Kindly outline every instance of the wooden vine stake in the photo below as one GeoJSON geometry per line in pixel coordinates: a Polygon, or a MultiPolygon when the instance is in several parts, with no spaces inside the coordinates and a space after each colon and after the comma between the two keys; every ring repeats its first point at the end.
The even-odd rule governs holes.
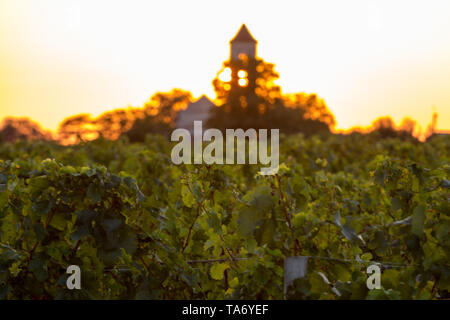
{"type": "Polygon", "coordinates": [[[293,256],[291,257],[286,257],[284,263],[284,297],[286,300],[287,289],[290,284],[296,279],[306,277],[308,258],[307,256],[293,256]]]}

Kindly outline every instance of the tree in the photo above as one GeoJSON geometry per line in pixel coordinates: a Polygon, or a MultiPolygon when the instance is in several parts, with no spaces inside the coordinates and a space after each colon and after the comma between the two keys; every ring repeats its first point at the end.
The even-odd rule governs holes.
{"type": "Polygon", "coordinates": [[[75,144],[83,141],[92,140],[98,138],[99,134],[95,126],[95,122],[89,114],[79,114],[67,118],[61,122],[58,128],[58,137],[59,141],[63,144],[75,144]]]}
{"type": "Polygon", "coordinates": [[[372,122],[371,131],[372,132],[377,132],[382,138],[395,137],[397,136],[395,125],[395,124],[391,117],[387,116],[383,117],[381,117],[372,122]]]}
{"type": "Polygon", "coordinates": [[[279,86],[275,83],[279,75],[274,69],[274,65],[258,58],[244,57],[238,60],[226,61],[217,76],[213,81],[214,87],[220,107],[213,110],[207,126],[224,130],[228,128],[257,128],[278,128],[284,133],[303,132],[307,134],[312,134],[320,132],[329,132],[329,128],[336,124],[333,115],[329,112],[325,103],[314,94],[299,93],[287,95],[283,95],[279,86]]]}
{"type": "Polygon", "coordinates": [[[303,118],[312,120],[316,120],[322,122],[326,124],[330,127],[334,127],[336,123],[335,122],[334,116],[328,109],[326,104],[324,100],[319,98],[316,94],[295,93],[293,94],[288,94],[283,96],[284,105],[287,107],[296,109],[300,110],[303,114],[303,118]]]}
{"type": "Polygon", "coordinates": [[[158,92],[151,97],[149,101],[144,104],[144,112],[146,116],[152,117],[155,121],[169,124],[170,126],[174,126],[177,113],[181,110],[185,109],[189,103],[192,99],[192,95],[190,92],[175,88],[168,92],[158,92]]]}
{"type": "Polygon", "coordinates": [[[213,81],[214,88],[220,108],[214,109],[208,125],[209,126],[221,129],[230,128],[263,128],[267,127],[267,122],[264,115],[281,104],[281,88],[274,83],[280,77],[274,70],[274,65],[263,61],[262,59],[254,59],[245,57],[237,61],[233,60],[225,62],[222,69],[213,81]]]}
{"type": "Polygon", "coordinates": [[[399,130],[400,131],[408,135],[413,136],[416,134],[420,133],[415,131],[417,130],[417,122],[414,120],[408,117],[405,117],[402,121],[398,128],[399,130]]]}
{"type": "Polygon", "coordinates": [[[58,136],[61,143],[66,144],[74,144],[99,138],[105,138],[111,140],[118,139],[121,135],[126,134],[130,139],[130,141],[144,141],[146,134],[151,133],[167,134],[175,127],[175,120],[177,112],[186,107],[192,97],[191,93],[180,89],[174,89],[169,92],[159,92],[153,95],[147,103],[141,108],[118,109],[105,112],[96,118],[92,118],[89,114],[82,114],[73,116],[66,119],[59,125],[58,132],[58,136]]]}
{"type": "Polygon", "coordinates": [[[138,116],[129,130],[125,134],[127,135],[131,142],[144,142],[146,134],[158,134],[169,135],[171,131],[175,128],[175,122],[177,113],[187,107],[188,103],[192,100],[192,95],[190,92],[179,89],[174,89],[169,92],[159,92],[153,95],[150,99],[144,106],[140,116],[138,116]]]}
{"type": "Polygon", "coordinates": [[[27,118],[22,118],[6,117],[3,121],[0,131],[0,141],[5,142],[14,142],[20,140],[52,140],[52,135],[50,132],[43,129],[41,127],[38,123],[31,120],[27,118]]]}
{"type": "Polygon", "coordinates": [[[118,109],[106,112],[101,115],[92,121],[99,136],[103,137],[110,140],[114,140],[118,139],[121,135],[130,130],[134,123],[139,118],[142,113],[142,111],[136,108],[131,108],[127,109],[118,109]]]}
{"type": "Polygon", "coordinates": [[[377,118],[373,123],[369,131],[377,135],[382,139],[387,138],[399,138],[405,140],[417,140],[414,136],[414,132],[416,125],[416,121],[409,118],[404,118],[402,122],[398,128],[392,118],[388,116],[377,118]]]}
{"type": "Polygon", "coordinates": [[[301,93],[287,94],[283,96],[283,104],[285,108],[281,113],[280,126],[284,126],[285,132],[289,133],[302,132],[308,135],[324,132],[329,132],[335,125],[335,119],[333,114],[328,109],[324,100],[319,98],[316,94],[309,94],[301,92],[301,93]]]}
{"type": "Polygon", "coordinates": [[[121,135],[131,128],[139,112],[138,108],[131,108],[127,109],[118,109],[105,112],[96,118],[92,118],[89,114],[83,114],[72,116],[66,119],[59,125],[58,132],[58,136],[61,143],[66,144],[75,144],[84,141],[94,140],[101,137],[111,140],[118,139],[121,135]]]}

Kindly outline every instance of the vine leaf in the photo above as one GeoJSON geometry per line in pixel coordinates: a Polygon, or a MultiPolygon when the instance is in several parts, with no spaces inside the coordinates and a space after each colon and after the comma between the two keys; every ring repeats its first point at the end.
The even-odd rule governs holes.
{"type": "Polygon", "coordinates": [[[215,280],[222,280],[224,276],[224,271],[229,268],[229,264],[227,262],[225,263],[214,264],[210,269],[210,273],[211,277],[215,280]]]}
{"type": "Polygon", "coordinates": [[[183,204],[187,207],[191,208],[195,205],[196,201],[194,197],[187,186],[186,185],[182,185],[181,189],[181,193],[183,204]]]}
{"type": "Polygon", "coordinates": [[[346,225],[342,225],[341,220],[340,213],[341,212],[337,211],[334,217],[335,224],[341,228],[341,232],[344,236],[346,238],[350,241],[353,242],[355,242],[359,240],[363,242],[364,242],[362,238],[356,234],[355,230],[350,226],[346,225]]]}

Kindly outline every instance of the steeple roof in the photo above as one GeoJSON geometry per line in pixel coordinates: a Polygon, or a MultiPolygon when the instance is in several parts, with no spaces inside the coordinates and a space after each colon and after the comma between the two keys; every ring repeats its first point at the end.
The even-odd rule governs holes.
{"type": "Polygon", "coordinates": [[[248,29],[245,24],[243,24],[236,35],[235,36],[230,42],[232,43],[239,42],[249,42],[258,43],[250,33],[248,29]]]}

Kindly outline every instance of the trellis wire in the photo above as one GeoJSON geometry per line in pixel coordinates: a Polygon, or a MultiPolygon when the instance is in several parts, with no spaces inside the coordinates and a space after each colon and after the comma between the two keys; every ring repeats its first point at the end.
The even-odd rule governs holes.
{"type": "MultiPolygon", "coordinates": [[[[419,266],[416,264],[403,264],[395,262],[378,261],[374,261],[357,259],[346,259],[330,257],[320,256],[302,256],[311,259],[324,260],[333,261],[337,261],[347,263],[351,263],[355,265],[358,264],[376,264],[384,267],[395,268],[404,268],[412,266],[419,266]]],[[[239,261],[255,259],[255,257],[237,257],[233,258],[218,258],[214,259],[192,260],[187,261],[188,264],[207,263],[218,263],[239,261]]],[[[113,268],[111,269],[104,269],[104,271],[130,271],[130,268],[113,268]]],[[[257,259],[261,259],[261,256],[258,256],[257,259]]]]}

